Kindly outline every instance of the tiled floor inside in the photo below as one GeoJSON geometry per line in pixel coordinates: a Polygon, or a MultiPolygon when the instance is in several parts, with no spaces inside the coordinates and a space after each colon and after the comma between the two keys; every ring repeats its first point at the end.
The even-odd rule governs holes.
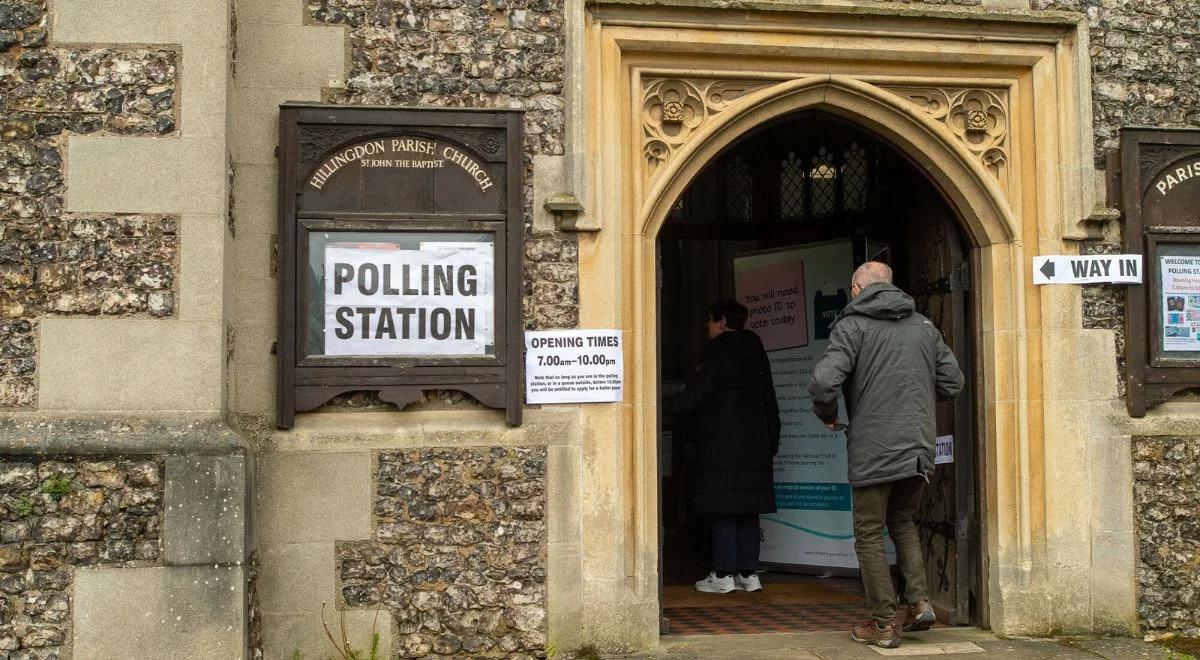
{"type": "Polygon", "coordinates": [[[868,618],[860,581],[856,578],[806,576],[767,572],[760,574],[764,587],[763,591],[754,593],[734,592],[727,594],[698,593],[691,584],[669,584],[664,586],[664,614],[669,621],[669,635],[741,634],[791,632],[844,631],[868,618]]]}

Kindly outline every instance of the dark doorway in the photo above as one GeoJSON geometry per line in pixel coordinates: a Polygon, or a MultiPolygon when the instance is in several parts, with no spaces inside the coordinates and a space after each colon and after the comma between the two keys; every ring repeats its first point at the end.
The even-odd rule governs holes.
{"type": "MultiPolygon", "coordinates": [[[[931,182],[895,148],[854,124],[828,114],[810,111],[775,121],[742,138],[707,165],[675,204],[659,235],[660,378],[663,395],[678,391],[698,362],[705,339],[704,324],[708,304],[717,299],[738,297],[735,282],[738,259],[806,246],[847,244],[844,284],[831,277],[808,289],[809,345],[818,349],[821,331],[814,323],[849,285],[850,269],[871,257],[891,264],[897,285],[914,296],[919,311],[937,324],[969,379],[964,394],[952,403],[938,405],[938,436],[953,436],[953,462],[937,465],[917,521],[925,553],[930,595],[942,625],[977,624],[979,593],[975,427],[972,373],[972,308],[970,246],[954,212],[931,182]]],[[[700,594],[691,586],[709,571],[708,526],[691,505],[694,476],[690,465],[695,431],[684,421],[664,427],[660,446],[662,600],[665,633],[804,631],[839,629],[866,617],[856,568],[763,560],[763,593],[700,594]]],[[[812,415],[806,399],[779,403],[793,414],[812,415]]],[[[777,496],[783,470],[776,457],[777,496]]],[[[789,444],[786,423],[781,456],[789,444]]],[[[798,499],[788,505],[809,506],[798,499]]]]}

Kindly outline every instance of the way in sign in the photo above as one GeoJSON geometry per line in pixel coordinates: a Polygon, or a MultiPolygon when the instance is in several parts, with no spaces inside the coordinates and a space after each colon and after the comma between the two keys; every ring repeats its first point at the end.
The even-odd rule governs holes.
{"type": "Polygon", "coordinates": [[[1123,255],[1052,255],[1035,257],[1033,261],[1033,277],[1036,284],[1142,283],[1142,255],[1123,255]]]}

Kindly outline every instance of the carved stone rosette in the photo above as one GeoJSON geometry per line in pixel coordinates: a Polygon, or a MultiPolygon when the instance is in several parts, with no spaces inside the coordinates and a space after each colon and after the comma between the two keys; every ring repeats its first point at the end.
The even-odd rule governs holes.
{"type": "Polygon", "coordinates": [[[650,78],[644,80],[642,113],[643,133],[642,157],[645,181],[652,181],[662,167],[696,132],[704,123],[725,110],[736,100],[755,90],[765,87],[770,83],[755,81],[650,78]]]}
{"type": "Polygon", "coordinates": [[[906,99],[946,126],[1000,184],[1002,188],[1007,188],[1009,169],[1008,90],[971,88],[933,88],[891,87],[883,86],[886,90],[906,99]]]}

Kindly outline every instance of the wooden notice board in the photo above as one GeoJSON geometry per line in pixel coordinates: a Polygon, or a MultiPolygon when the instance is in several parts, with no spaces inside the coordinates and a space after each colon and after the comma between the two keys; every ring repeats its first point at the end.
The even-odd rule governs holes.
{"type": "Polygon", "coordinates": [[[1121,150],[1116,175],[1120,186],[1114,186],[1123,212],[1126,253],[1145,255],[1145,285],[1130,287],[1126,318],[1127,403],[1130,414],[1137,417],[1182,390],[1200,386],[1200,129],[1125,128],[1121,133],[1121,150]]]}
{"type": "Polygon", "coordinates": [[[365,390],[401,407],[420,399],[424,390],[446,389],[464,391],[489,407],[505,409],[508,423],[518,425],[521,418],[521,265],[523,226],[522,112],[517,111],[419,110],[290,103],[280,107],[278,386],[277,426],[291,428],[297,412],[313,410],[341,393],[365,390]]]}

